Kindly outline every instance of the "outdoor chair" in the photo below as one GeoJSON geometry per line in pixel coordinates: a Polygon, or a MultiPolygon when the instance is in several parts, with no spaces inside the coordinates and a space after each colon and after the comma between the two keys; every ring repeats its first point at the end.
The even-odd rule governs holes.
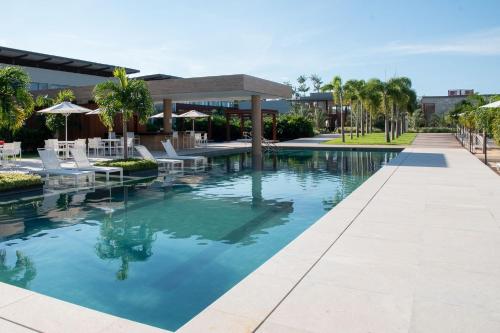
{"type": "Polygon", "coordinates": [[[57,155],[60,155],[64,151],[59,148],[59,144],[58,139],[48,139],[46,140],[45,141],[45,149],[51,149],[55,151],[57,155]]]}
{"type": "Polygon", "coordinates": [[[96,166],[92,165],[85,154],[85,150],[81,148],[76,148],[76,147],[70,150],[73,157],[78,170],[92,171],[96,173],[105,173],[106,178],[106,182],[108,182],[110,173],[119,173],[121,182],[123,179],[123,168],[119,167],[110,167],[96,166]]]}
{"type": "Polygon", "coordinates": [[[167,157],[182,160],[188,160],[193,162],[195,170],[197,167],[201,162],[201,166],[204,166],[207,162],[207,161],[206,157],[202,156],[184,156],[178,155],[171,143],[170,140],[166,140],[161,142],[165,150],[167,157]]]}
{"type": "Polygon", "coordinates": [[[101,138],[97,137],[93,138],[89,138],[88,141],[87,151],[87,155],[90,156],[91,149],[94,153],[94,156],[100,156],[99,154],[101,151],[104,156],[105,152],[105,146],[104,142],[101,141],[101,138]]]}
{"type": "Polygon", "coordinates": [[[164,170],[170,170],[175,171],[176,166],[178,166],[178,169],[182,172],[184,168],[184,163],[181,159],[163,158],[155,158],[146,147],[141,145],[136,145],[135,148],[143,159],[148,160],[155,161],[164,170]]]}
{"type": "Polygon", "coordinates": [[[43,167],[42,173],[46,175],[46,179],[48,182],[50,174],[61,177],[66,176],[74,178],[75,186],[78,186],[80,179],[86,179],[89,183],[93,183],[95,180],[95,173],[92,171],[88,171],[70,168],[63,168],[60,163],[55,151],[51,149],[40,149],[39,147],[38,152],[40,157],[42,161],[43,167]]]}
{"type": "MultiPolygon", "coordinates": [[[[132,137],[127,137],[127,143],[128,153],[133,156],[134,150],[134,138],[132,137]]],[[[122,137],[121,136],[119,145],[116,146],[115,149],[117,152],[121,150],[123,156],[124,144],[124,138],[122,137]]]]}
{"type": "Polygon", "coordinates": [[[16,143],[14,142],[12,143],[4,143],[2,151],[4,160],[5,159],[12,158],[16,160],[17,160],[17,156],[20,155],[20,149],[18,149],[16,143]]]}
{"type": "Polygon", "coordinates": [[[86,143],[86,139],[76,139],[73,147],[76,148],[83,149],[81,150],[86,151],[87,148],[86,143]]]}

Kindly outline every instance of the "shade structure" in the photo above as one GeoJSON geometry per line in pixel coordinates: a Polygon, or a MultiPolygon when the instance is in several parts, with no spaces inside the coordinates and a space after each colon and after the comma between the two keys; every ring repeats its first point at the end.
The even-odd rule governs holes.
{"type": "Polygon", "coordinates": [[[497,101],[481,106],[481,108],[500,108],[500,101],[497,101]]]}
{"type": "Polygon", "coordinates": [[[93,110],[68,102],[62,102],[51,107],[38,111],[38,113],[47,114],[60,114],[65,116],[65,141],[68,141],[67,134],[67,120],[70,114],[79,114],[91,112],[93,110]]]}
{"type": "Polygon", "coordinates": [[[187,112],[180,115],[179,116],[179,117],[184,118],[188,118],[192,120],[192,130],[194,133],[194,123],[195,119],[200,118],[205,118],[209,117],[209,115],[195,110],[191,110],[187,112]]]}

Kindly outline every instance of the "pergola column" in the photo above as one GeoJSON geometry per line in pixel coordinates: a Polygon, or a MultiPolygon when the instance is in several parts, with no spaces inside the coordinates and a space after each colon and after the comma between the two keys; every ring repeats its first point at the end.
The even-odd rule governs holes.
{"type": "Polygon", "coordinates": [[[277,119],[276,114],[273,114],[272,117],[272,139],[273,141],[277,141],[277,119]]]}
{"type": "Polygon", "coordinates": [[[243,137],[244,127],[244,116],[240,114],[240,137],[243,137]]]}
{"type": "Polygon", "coordinates": [[[262,135],[261,100],[259,95],[251,95],[251,103],[252,127],[252,164],[254,169],[258,170],[262,170],[262,135]]]}
{"type": "Polygon", "coordinates": [[[231,119],[230,115],[226,114],[226,141],[231,141],[230,130],[230,121],[231,119]]]}
{"type": "Polygon", "coordinates": [[[163,123],[164,133],[167,134],[171,134],[172,132],[172,100],[170,99],[163,99],[163,123]]]}

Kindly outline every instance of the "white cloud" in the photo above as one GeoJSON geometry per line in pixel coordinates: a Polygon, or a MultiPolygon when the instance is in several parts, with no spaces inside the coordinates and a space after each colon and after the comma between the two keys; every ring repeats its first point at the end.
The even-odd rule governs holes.
{"type": "Polygon", "coordinates": [[[438,40],[420,43],[408,43],[396,41],[388,44],[378,50],[381,53],[387,53],[397,55],[441,54],[453,54],[476,55],[500,55],[500,27],[476,33],[472,33],[454,37],[446,40],[438,40]]]}

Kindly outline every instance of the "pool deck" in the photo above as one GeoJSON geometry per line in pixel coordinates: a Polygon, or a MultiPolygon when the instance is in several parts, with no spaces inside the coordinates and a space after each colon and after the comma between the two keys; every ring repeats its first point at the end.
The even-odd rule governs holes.
{"type": "MultiPolygon", "coordinates": [[[[419,134],[413,145],[405,150],[282,250],[177,331],[181,333],[196,332],[297,332],[500,332],[500,177],[459,145],[452,135],[419,134]]],[[[0,332],[166,332],[161,330],[77,306],[25,290],[0,283],[0,332]]],[[[294,143],[294,147],[319,147],[317,142],[294,143]]]]}

